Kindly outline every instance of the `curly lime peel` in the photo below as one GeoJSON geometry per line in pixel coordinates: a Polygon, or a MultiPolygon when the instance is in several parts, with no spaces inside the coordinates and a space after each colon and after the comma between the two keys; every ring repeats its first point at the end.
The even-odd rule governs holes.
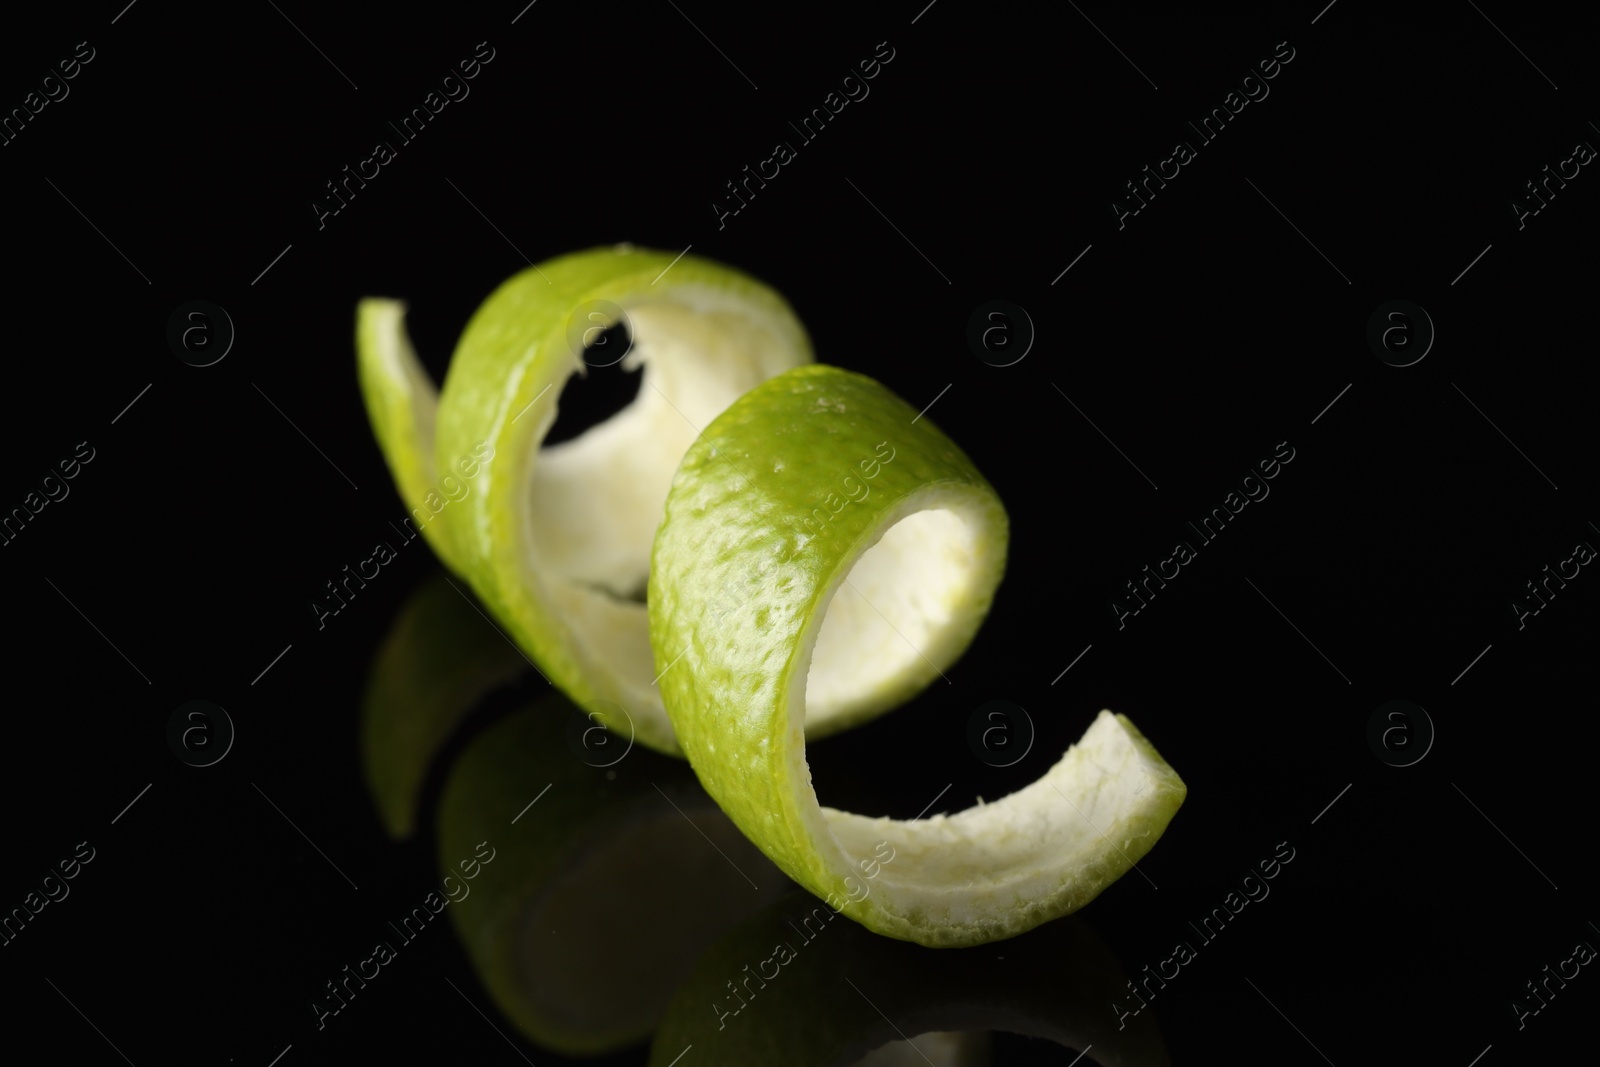
{"type": "Polygon", "coordinates": [[[363,392],[375,432],[407,507],[421,505],[439,467],[485,441],[493,450],[474,492],[423,527],[442,562],[467,580],[493,615],[552,681],[603,724],[656,750],[682,755],[656,689],[645,608],[622,595],[645,584],[653,535],[679,458],[704,425],[741,394],[769,376],[812,359],[804,329],[779,294],[732,269],[695,257],[617,246],[555,258],[502,284],[474,314],[458,344],[441,393],[435,391],[405,335],[402,303],[367,299],[358,310],[358,350],[363,392]],[[622,367],[644,370],[638,397],[624,411],[568,442],[540,448],[556,417],[561,389],[574,373],[587,373],[582,342],[592,339],[587,315],[573,328],[575,314],[592,307],[608,307],[626,317],[634,345],[622,367]]]}
{"type": "Polygon", "coordinates": [[[653,553],[648,607],[663,700],[685,751],[705,787],[741,829],[789,876],[875,932],[931,946],[965,946],[1009,937],[1081,907],[1133,866],[1157,840],[1186,795],[1184,784],[1126,717],[1105,712],[1039,781],[1003,799],[953,815],[906,821],[863,816],[820,806],[810,781],[804,739],[898,705],[955,661],[972,641],[1004,572],[1008,520],[996,493],[963,452],[930,422],[871,379],[832,367],[809,366],[770,379],[731,405],[686,453],[674,481],[653,553]],[[825,504],[825,524],[808,506],[831,495],[833,482],[886,442],[896,458],[848,508],[825,504]],[[856,897],[851,884],[880,841],[896,850],[868,895],[856,897]],[[716,602],[707,591],[732,585],[747,595],[716,602]]]}

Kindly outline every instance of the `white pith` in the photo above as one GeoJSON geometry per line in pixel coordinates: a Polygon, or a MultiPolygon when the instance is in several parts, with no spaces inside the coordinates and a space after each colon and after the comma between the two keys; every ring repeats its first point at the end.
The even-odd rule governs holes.
{"type": "Polygon", "coordinates": [[[975,529],[948,510],[925,510],[906,515],[860,557],[829,603],[812,653],[806,697],[808,722],[824,722],[876,697],[881,688],[911,672],[932,673],[941,661],[933,645],[955,616],[969,610],[978,549],[975,529]]]}
{"type": "MultiPolygon", "coordinates": [[[[1038,780],[1013,794],[948,816],[941,814],[913,821],[866,816],[820,806],[812,784],[803,741],[811,687],[818,684],[816,660],[819,651],[839,648],[829,631],[837,590],[861,585],[856,571],[873,556],[870,548],[824,592],[822,622],[802,630],[788,693],[789,781],[811,842],[831,872],[850,875],[873,902],[873,909],[925,927],[991,927],[1056,895],[1087,865],[1103,863],[1114,850],[1145,852],[1149,842],[1136,843],[1129,833],[1130,818],[1144,812],[1156,793],[1172,789],[1171,771],[1148,754],[1116,716],[1103,710],[1080,739],[1038,780]],[[882,863],[881,841],[893,849],[893,860],[882,863]],[[862,874],[862,863],[879,872],[870,881],[862,874]]],[[[903,545],[902,562],[939,557],[967,544],[987,552],[982,505],[976,493],[934,485],[911,496],[882,518],[880,545],[903,545]],[[949,521],[922,518],[931,514],[948,516],[949,521]]],[[[948,560],[931,568],[873,566],[883,602],[893,604],[931,589],[959,604],[968,578],[984,570],[978,557],[959,565],[948,560]],[[898,595],[881,585],[894,580],[918,586],[898,595]]],[[[944,662],[935,631],[922,651],[936,662],[944,662]]]]}
{"type": "MultiPolygon", "coordinates": [[[[678,463],[698,434],[737,397],[798,362],[777,322],[737,298],[706,287],[684,285],[654,302],[626,307],[633,347],[618,367],[590,369],[589,374],[636,370],[643,375],[637,397],[622,411],[571,440],[537,451],[523,485],[519,509],[526,517],[523,542],[527,572],[542,588],[554,616],[562,620],[581,660],[595,672],[610,676],[620,703],[631,712],[667,721],[654,682],[658,673],[651,648],[646,605],[618,598],[645,585],[654,537],[678,463]]],[[[540,442],[556,419],[557,403],[544,412],[533,439],[540,442]]],[[[552,393],[585,367],[575,356],[552,393]]]]}

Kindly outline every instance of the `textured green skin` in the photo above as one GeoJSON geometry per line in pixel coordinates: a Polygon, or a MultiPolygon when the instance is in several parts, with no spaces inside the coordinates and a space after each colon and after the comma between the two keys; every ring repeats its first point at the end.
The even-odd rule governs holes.
{"type": "MultiPolygon", "coordinates": [[[[716,812],[684,763],[645,751],[632,752],[609,770],[587,766],[570,751],[564,734],[576,707],[557,694],[499,721],[473,740],[452,769],[441,796],[437,840],[441,874],[450,873],[484,841],[496,850],[493,861],[482,866],[466,897],[445,907],[486,990],[522,1033],[544,1046],[567,1055],[599,1055],[645,1041],[653,1027],[634,1030],[574,1028],[566,1020],[544,1016],[520,990],[514,960],[521,917],[556,882],[567,876],[584,851],[640,818],[660,818],[668,797],[681,809],[703,818],[716,812]]],[[[646,888],[612,885],[594,885],[594,910],[565,917],[566,922],[588,926],[605,923],[607,900],[622,900],[646,888]]],[[[746,868],[769,887],[782,884],[775,871],[746,868]]],[[[548,960],[552,983],[560,982],[561,959],[548,960]]],[[[646,896],[636,906],[649,907],[646,896]]]]}
{"type": "MultiPolygon", "coordinates": [[[[430,383],[410,379],[403,388],[390,379],[381,360],[380,322],[396,302],[368,297],[358,304],[356,339],[359,384],[372,429],[393,476],[399,496],[409,510],[422,504],[427,493],[437,489],[434,455],[431,450],[438,395],[430,383]]],[[[445,522],[427,522],[420,528],[425,539],[441,560],[454,569],[456,553],[445,522]]]]}
{"type": "MultiPolygon", "coordinates": [[[[803,742],[794,732],[788,693],[801,633],[834,573],[851,565],[887,511],[907,495],[933,483],[963,488],[982,502],[999,552],[965,615],[962,651],[984,618],[1003,572],[1008,522],[997,495],[965,454],[926,418],[870,378],[834,367],[814,364],[775,376],[744,395],[708,426],[680,463],[654,545],[648,595],[651,635],[662,696],[680,742],[703,785],[733,820],[788,876],[820,897],[849,898],[845,874],[827,867],[809,835],[786,756],[791,746],[803,742]],[[893,463],[883,466],[865,500],[845,506],[820,537],[807,542],[800,515],[829,492],[885,439],[896,450],[893,463]],[[731,585],[748,587],[749,594],[722,605],[706,592],[731,585]]],[[[874,895],[845,905],[844,914],[890,936],[913,937],[880,914],[874,895]]],[[[937,674],[924,663],[925,673],[883,693],[874,714],[900,704],[937,674]]]]}
{"type": "Polygon", "coordinates": [[[828,906],[804,893],[794,893],[753,917],[709,950],[677,993],[651,1044],[650,1067],[666,1067],[691,1044],[693,1062],[711,1067],[818,1067],[849,1064],[883,1042],[933,1031],[994,1029],[1041,1037],[1078,1050],[1093,1044],[1093,1059],[1110,1067],[1164,1067],[1170,1061],[1151,1011],[1129,1017],[1123,1030],[1108,1001],[1127,998],[1126,976],[1109,950],[1086,924],[1072,918],[1053,922],[999,946],[938,951],[875,936],[855,924],[828,919],[828,906]],[[796,953],[764,987],[746,977],[772,975],[774,948],[784,942],[796,953]],[[726,987],[731,979],[747,1005],[735,1014],[741,1003],[726,987]]]}
{"type": "MultiPolygon", "coordinates": [[[[560,384],[579,358],[570,350],[566,333],[569,314],[585,301],[606,300],[625,308],[695,282],[729,293],[768,311],[788,334],[787,347],[797,365],[812,360],[810,342],[788,303],[768,287],[731,268],[697,257],[644,249],[602,247],[559,257],[514,275],[493,292],[472,316],[457,346],[437,404],[433,461],[444,469],[486,440],[495,452],[474,481],[473,492],[424,527],[443,560],[470,584],[482,602],[555,685],[612,730],[661,752],[682,756],[664,713],[635,715],[633,722],[617,722],[613,708],[620,696],[602,664],[586,663],[562,620],[542,599],[526,575],[522,516],[513,504],[518,488],[526,483],[541,439],[552,421],[560,384]]],[[[375,429],[405,496],[409,469],[404,438],[410,408],[401,403],[368,398],[375,429]]]]}
{"type": "Polygon", "coordinates": [[[388,832],[397,838],[409,836],[415,825],[418,796],[433,758],[455,727],[485,694],[527,669],[523,656],[498,633],[443,573],[432,575],[410,595],[375,656],[362,700],[361,748],[364,776],[388,832]]]}

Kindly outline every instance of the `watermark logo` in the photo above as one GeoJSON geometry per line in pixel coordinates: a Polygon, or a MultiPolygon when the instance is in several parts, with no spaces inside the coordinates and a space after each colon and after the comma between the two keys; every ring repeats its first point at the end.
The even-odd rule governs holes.
{"type": "Polygon", "coordinates": [[[179,760],[193,767],[208,767],[219,762],[229,754],[235,737],[235,731],[231,718],[223,707],[204,700],[191,700],[179,706],[168,719],[167,738],[169,747],[179,760]]]}
{"type": "Polygon", "coordinates": [[[1286,841],[1279,841],[1271,857],[1261,859],[1232,885],[1220,905],[1214,907],[1196,923],[1191,920],[1188,925],[1196,935],[1193,943],[1187,939],[1177,941],[1170,956],[1160,960],[1153,968],[1148,963],[1142,971],[1143,978],[1126,982],[1131,999],[1125,1002],[1110,1001],[1111,1010],[1117,1015],[1120,1030],[1125,1028],[1127,1018],[1138,1015],[1168,984],[1182,973],[1182,969],[1198,957],[1198,947],[1204,947],[1215,941],[1249,904],[1263,902],[1272,891],[1268,883],[1296,858],[1296,850],[1286,841]]]}
{"type": "Polygon", "coordinates": [[[837,89],[830,90],[820,103],[796,123],[792,120],[787,125],[797,135],[794,143],[786,139],[775,143],[770,154],[753,168],[747,164],[743,166],[740,177],[724,182],[727,198],[713,197],[711,206],[719,224],[719,231],[725,228],[727,218],[740,214],[766,185],[782,173],[782,169],[798,157],[797,144],[802,147],[811,143],[849,104],[864,101],[872,91],[868,83],[896,57],[896,51],[886,40],[877,44],[872,58],[860,60],[855,68],[840,78],[837,89]]]}
{"type": "Polygon", "coordinates": [[[714,1000],[711,1007],[719,1022],[719,1030],[726,1029],[726,1020],[741,1013],[755,996],[782,973],[782,968],[799,957],[797,951],[816,939],[848,903],[858,903],[870,895],[871,886],[867,883],[876,878],[884,867],[896,857],[897,851],[885,839],[875,844],[873,856],[858,860],[857,865],[865,881],[849,875],[844,878],[846,897],[842,899],[832,892],[826,896],[826,907],[816,906],[800,918],[798,927],[792,919],[784,919],[797,936],[795,944],[785,940],[775,945],[772,954],[756,964],[753,971],[749,963],[725,985],[731,995],[725,1005],[714,1000]]]}
{"type": "Polygon", "coordinates": [[[1430,316],[1421,306],[1407,300],[1394,300],[1381,305],[1369,317],[1366,334],[1369,347],[1380,360],[1393,367],[1408,367],[1420,362],[1431,351],[1435,338],[1435,330],[1430,316]]]}
{"type": "Polygon", "coordinates": [[[395,136],[391,141],[387,130],[383,135],[385,139],[376,141],[369,156],[360,160],[354,169],[345,164],[336,178],[325,182],[326,197],[311,200],[310,205],[320,230],[326,229],[326,219],[342,212],[370,180],[375,180],[386,166],[398,158],[398,149],[415,141],[449,104],[464,101],[472,90],[467,83],[479,75],[483,67],[492,62],[497,53],[486,40],[476,44],[472,58],[459,60],[455,69],[450,68],[410,111],[386,123],[395,136]]]}
{"type": "MultiPolygon", "coordinates": [[[[460,876],[453,871],[442,879],[443,896],[437,891],[430,891],[420,904],[396,924],[391,921],[387,924],[394,933],[401,949],[417,939],[436,916],[450,904],[466,899],[471,890],[467,882],[479,875],[483,866],[493,861],[498,851],[483,840],[476,845],[473,857],[459,861],[460,876]]],[[[326,1019],[341,1013],[369,981],[376,979],[385,967],[398,958],[398,948],[386,938],[375,944],[371,955],[359,961],[355,968],[345,965],[335,979],[326,981],[322,987],[326,995],[321,1001],[313,999],[309,1002],[319,1030],[326,1029],[326,1019]]]]}
{"type": "Polygon", "coordinates": [[[992,767],[1003,768],[1017,764],[1029,754],[1035,738],[1035,729],[1030,717],[1024,708],[1011,702],[997,699],[985,702],[972,713],[967,723],[967,739],[970,748],[980,760],[992,767]]]}
{"type": "Polygon", "coordinates": [[[55,470],[47,469],[47,473],[39,480],[39,489],[31,489],[23,499],[20,505],[12,508],[9,513],[0,513],[0,546],[9,545],[32,520],[50,503],[64,501],[72,490],[66,483],[78,475],[83,467],[95,458],[96,450],[86,441],[79,441],[72,457],[59,460],[55,470]]]}
{"type": "Polygon", "coordinates": [[[1254,67],[1248,67],[1228,91],[1221,103],[1187,124],[1195,136],[1192,142],[1187,132],[1182,135],[1184,139],[1175,142],[1168,157],[1159,161],[1154,170],[1147,164],[1142,168],[1142,177],[1126,181],[1123,188],[1127,199],[1108,201],[1121,231],[1126,228],[1125,219],[1139,215],[1170,180],[1175,180],[1198,155],[1196,140],[1200,148],[1210,144],[1252,103],[1262,103],[1270,94],[1271,88],[1267,83],[1281,73],[1282,68],[1293,61],[1297,53],[1288,40],[1276,42],[1272,58],[1259,60],[1254,67]]]}
{"type": "Polygon", "coordinates": [[[1588,142],[1580,141],[1575,143],[1570,156],[1560,161],[1554,170],[1547,164],[1542,168],[1541,177],[1525,182],[1523,188],[1528,198],[1523,200],[1511,199],[1509,205],[1518,223],[1518,231],[1525,229],[1527,218],[1536,216],[1548,206],[1548,201],[1553,200],[1557,191],[1566,188],[1567,181],[1580,175],[1580,169],[1596,158],[1596,150],[1588,142]]]}
{"type": "Polygon", "coordinates": [[[1434,727],[1425,709],[1410,701],[1398,699],[1386,702],[1375,709],[1369,718],[1367,726],[1367,738],[1370,749],[1381,762],[1393,767],[1406,767],[1415,765],[1428,755],[1435,737],[1434,727]]]}
{"type": "Polygon", "coordinates": [[[620,306],[605,300],[594,300],[581,303],[569,316],[566,328],[567,342],[572,353],[590,367],[603,368],[618,364],[633,348],[633,329],[626,313],[620,306]],[[625,337],[618,337],[621,331],[625,331],[625,337]]]}
{"type": "Polygon", "coordinates": [[[227,356],[235,340],[235,330],[230,316],[221,306],[204,300],[191,300],[179,306],[168,319],[167,339],[170,350],[184,363],[197,367],[213,366],[227,356]]]}
{"type": "MultiPolygon", "coordinates": [[[[1223,501],[1197,524],[1190,520],[1188,524],[1202,547],[1210,543],[1251,503],[1265,501],[1272,489],[1267,483],[1281,472],[1282,467],[1296,459],[1297,452],[1286,440],[1276,444],[1273,459],[1262,459],[1230,488],[1223,501]]],[[[1140,614],[1160,590],[1182,573],[1182,569],[1198,557],[1197,549],[1190,540],[1174,543],[1171,555],[1159,562],[1153,570],[1147,563],[1138,578],[1125,581],[1122,591],[1108,602],[1121,630],[1126,628],[1126,619],[1140,614]]]]}
{"type": "Polygon", "coordinates": [[[1518,630],[1525,629],[1527,618],[1536,616],[1543,610],[1559,591],[1565,589],[1568,581],[1580,575],[1581,569],[1596,558],[1596,549],[1586,542],[1580,542],[1575,545],[1571,556],[1560,561],[1554,570],[1547,564],[1542,569],[1538,578],[1525,582],[1523,592],[1527,596],[1522,599],[1512,598],[1508,603],[1518,622],[1518,630]]]}
{"type": "Polygon", "coordinates": [[[58,861],[57,869],[47,868],[45,874],[30,887],[21,904],[12,908],[10,912],[0,916],[0,947],[6,947],[19,936],[23,928],[32,921],[51,903],[58,903],[67,898],[71,890],[67,883],[81,872],[82,866],[95,859],[96,851],[86,840],[76,844],[73,857],[58,861]]]}
{"type": "Polygon", "coordinates": [[[970,350],[981,360],[991,366],[1002,367],[1011,366],[1021,361],[1030,351],[1035,338],[1035,330],[1030,316],[1021,306],[1006,300],[991,300],[980,306],[970,316],[967,328],[967,338],[970,350]]]}
{"type": "Polygon", "coordinates": [[[568,721],[566,735],[569,748],[586,765],[596,768],[608,768],[617,764],[631,751],[635,736],[633,720],[624,708],[610,701],[600,700],[594,702],[596,708],[587,711],[575,707],[568,721]]]}
{"type": "Polygon", "coordinates": [[[81,73],[82,67],[93,61],[97,53],[87,40],[76,43],[72,58],[59,60],[55,69],[49,68],[21,100],[20,106],[14,106],[0,118],[0,146],[7,146],[21,134],[28,124],[36,119],[50,103],[61,103],[70,95],[71,89],[67,83],[81,73]]]}
{"type": "MultiPolygon", "coordinates": [[[[843,475],[839,484],[844,492],[844,496],[830,492],[801,522],[809,536],[818,537],[827,531],[829,523],[850,504],[864,501],[870,494],[869,482],[880,474],[883,468],[894,461],[898,451],[885,440],[875,445],[874,454],[858,461],[859,477],[855,469],[845,468],[851,472],[843,475]],[[890,448],[887,455],[883,453],[883,448],[890,448]]],[[[819,410],[826,406],[827,400],[819,398],[819,410]]]]}
{"type": "Polygon", "coordinates": [[[1574,946],[1571,955],[1559,961],[1553,969],[1549,964],[1544,965],[1538,978],[1525,981],[1528,996],[1510,1000],[1510,1008],[1518,1023],[1518,1031],[1526,1028],[1526,1019],[1531,1016],[1537,1016],[1560,991],[1566,988],[1567,981],[1578,977],[1583,967],[1596,958],[1595,949],[1586,941],[1577,941],[1574,946]]]}

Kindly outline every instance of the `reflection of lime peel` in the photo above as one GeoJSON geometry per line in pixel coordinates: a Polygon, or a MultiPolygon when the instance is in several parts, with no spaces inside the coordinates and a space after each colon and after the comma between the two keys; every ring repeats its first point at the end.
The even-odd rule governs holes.
{"type": "MultiPolygon", "coordinates": [[[[862,860],[859,864],[863,878],[858,882],[853,875],[846,877],[847,902],[856,903],[870,895],[872,886],[865,884],[877,878],[884,867],[895,859],[893,849],[886,857],[882,851],[888,842],[879,842],[874,851],[874,858],[862,860]]],[[[786,941],[774,946],[772,953],[754,964],[754,972],[764,983],[777,981],[783,969],[798,958],[799,951],[786,941]]],[[[802,919],[801,926],[794,929],[802,938],[799,943],[802,949],[822,933],[834,917],[843,912],[844,901],[830,897],[826,902],[829,910],[815,909],[812,915],[802,919]],[[814,920],[817,924],[813,932],[812,925],[814,920]]],[[[719,1029],[725,1027],[727,1018],[740,1014],[744,1006],[743,1001],[736,993],[725,1002],[714,999],[711,1006],[719,1021],[719,1029]]],[[[752,966],[747,963],[742,970],[746,976],[752,972],[752,966]]],[[[736,977],[728,982],[729,991],[735,991],[736,977]]]]}
{"type": "Polygon", "coordinates": [[[498,834],[514,833],[518,847],[505,849],[450,915],[476,972],[494,1002],[519,1031],[562,1055],[597,1055],[618,1051],[648,1038],[671,996],[707,944],[787,887],[785,882],[703,793],[686,764],[648,751],[637,752],[608,772],[585,767],[562,742],[573,720],[587,722],[577,708],[554,693],[542,706],[517,711],[491,725],[461,752],[439,795],[438,860],[451,863],[461,849],[498,834]]]}
{"type": "Polygon", "coordinates": [[[872,818],[818,806],[805,756],[803,738],[894,706],[959,657],[983,619],[1004,568],[1008,520],[994,491],[960,450],[931,423],[869,378],[815,365],[779,375],[739,399],[688,449],[675,480],[653,554],[649,607],[658,664],[686,654],[685,664],[661,677],[662,697],[699,779],[739,826],[784,871],[818,897],[844,897],[844,881],[878,841],[885,839],[898,855],[868,898],[847,903],[842,911],[879,933],[936,947],[971,945],[1012,936],[1083,906],[1148,852],[1184,799],[1186,787],[1126,717],[1104,712],[1043,778],[1017,793],[957,814],[910,821],[872,818]],[[835,514],[826,537],[808,538],[793,518],[793,502],[810,500],[837,469],[888,439],[900,460],[881,470],[870,495],[835,514]],[[723,614],[711,590],[746,575],[746,597],[723,614]],[[738,458],[737,466],[773,474],[753,483],[710,456],[713,449],[738,458]]]}
{"type": "Polygon", "coordinates": [[[853,923],[832,922],[825,933],[816,931],[816,921],[828,923],[828,911],[814,898],[797,891],[748,921],[706,951],[678,992],[652,1041],[650,1067],[749,1067],[814,1067],[819,1064],[859,1064],[877,1048],[889,1054],[906,1035],[936,1063],[938,1045],[923,1040],[928,1031],[964,1031],[977,1038],[967,1050],[980,1058],[958,1060],[967,1067],[978,1067],[989,1032],[999,1031],[1043,1039],[1061,1047],[1056,1062],[1068,1063],[1080,1049],[1105,1067],[1165,1067],[1168,1063],[1152,1011],[1121,1020],[1107,1008],[1107,994],[1124,989],[1127,976],[1111,952],[1082,920],[1068,916],[1000,945],[974,949],[935,950],[876,935],[853,923]],[[780,943],[790,944],[799,954],[778,979],[763,985],[756,968],[742,969],[780,943]],[[706,1004],[729,999],[728,975],[736,975],[735,989],[745,1005],[734,1018],[723,1019],[706,1004]]]}
{"type": "Polygon", "coordinates": [[[476,492],[423,528],[442,561],[469,581],[487,608],[555,684],[612,729],[623,729],[607,705],[628,709],[640,744],[681,755],[656,690],[645,605],[621,601],[602,591],[641,585],[649,567],[651,542],[678,459],[699,431],[731,401],[770,375],[811,360],[809,341],[789,306],[774,291],[731,269],[704,260],[622,245],[559,257],[508,279],[479,307],[462,335],[441,392],[436,392],[404,333],[402,303],[369,298],[359,305],[357,337],[361,383],[372,425],[408,509],[420,502],[432,479],[435,459],[460,455],[485,438],[495,451],[476,492]],[[644,368],[637,398],[619,414],[572,440],[539,448],[555,420],[561,387],[585,365],[570,341],[573,313],[600,302],[622,309],[634,344],[623,365],[644,368]]]}
{"type": "Polygon", "coordinates": [[[967,1032],[955,1031],[926,1033],[887,1042],[855,1062],[854,1067],[919,1067],[924,1064],[931,1064],[935,1067],[987,1067],[990,1063],[989,1034],[985,1031],[967,1032]]]}
{"type": "Polygon", "coordinates": [[[518,675],[527,665],[520,653],[500,636],[443,572],[436,572],[409,596],[375,656],[362,699],[361,752],[364,774],[385,827],[394,838],[410,836],[415,824],[417,807],[430,764],[455,728],[483,695],[518,675]]]}

